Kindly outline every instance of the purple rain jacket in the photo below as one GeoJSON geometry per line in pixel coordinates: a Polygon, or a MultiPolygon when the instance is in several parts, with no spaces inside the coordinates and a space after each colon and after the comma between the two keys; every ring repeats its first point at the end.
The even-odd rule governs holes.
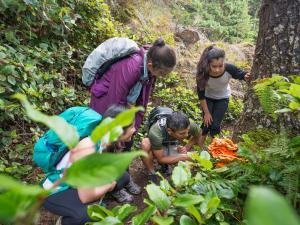
{"type": "MultiPolygon", "coordinates": [[[[102,115],[110,106],[114,104],[118,104],[128,106],[127,97],[129,92],[132,88],[140,79],[141,73],[143,73],[143,63],[145,51],[143,47],[138,52],[133,54],[128,57],[113,64],[107,72],[103,75],[101,79],[95,80],[91,88],[91,98],[90,107],[102,115]]],[[[136,102],[136,106],[143,106],[146,110],[150,95],[155,82],[156,78],[149,73],[149,80],[143,82],[142,90],[136,102]]],[[[144,112],[137,112],[135,120],[135,128],[138,130],[142,122],[144,116],[144,112]]]]}

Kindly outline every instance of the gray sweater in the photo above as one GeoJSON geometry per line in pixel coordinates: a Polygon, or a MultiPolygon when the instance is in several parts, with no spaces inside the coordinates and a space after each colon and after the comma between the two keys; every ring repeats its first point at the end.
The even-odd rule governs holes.
{"type": "Polygon", "coordinates": [[[231,93],[231,89],[229,83],[229,82],[231,78],[243,80],[246,73],[246,72],[238,68],[234,65],[233,64],[225,63],[225,72],[221,75],[217,77],[214,77],[210,76],[208,80],[204,90],[198,90],[198,96],[200,100],[207,98],[216,99],[225,99],[230,97],[231,93]]]}

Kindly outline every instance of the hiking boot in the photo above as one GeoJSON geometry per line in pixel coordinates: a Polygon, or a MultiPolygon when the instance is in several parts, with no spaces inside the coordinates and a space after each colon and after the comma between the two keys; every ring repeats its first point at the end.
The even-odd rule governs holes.
{"type": "Polygon", "coordinates": [[[133,201],[133,196],[131,195],[127,192],[126,191],[125,189],[120,189],[122,190],[116,191],[111,194],[115,199],[117,201],[120,203],[129,203],[133,201]]]}
{"type": "Polygon", "coordinates": [[[56,225],[62,225],[62,216],[60,216],[57,220],[55,224],[56,225]]]}
{"type": "Polygon", "coordinates": [[[141,191],[141,187],[136,184],[132,179],[132,177],[129,182],[125,187],[128,191],[129,192],[132,194],[136,195],[140,194],[142,190],[141,191]]]}
{"type": "Polygon", "coordinates": [[[161,167],[161,169],[160,169],[162,173],[166,175],[167,176],[171,175],[171,169],[169,165],[167,164],[162,164],[161,167]]]}
{"type": "Polygon", "coordinates": [[[157,185],[161,184],[160,183],[160,177],[158,175],[154,174],[149,174],[148,177],[150,181],[157,185]]]}

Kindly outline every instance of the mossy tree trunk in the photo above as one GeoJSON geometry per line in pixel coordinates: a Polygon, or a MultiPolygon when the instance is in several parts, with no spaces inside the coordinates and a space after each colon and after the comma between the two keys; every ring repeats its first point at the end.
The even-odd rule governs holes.
{"type": "MultiPolygon", "coordinates": [[[[270,77],[274,74],[279,74],[283,76],[294,75],[300,75],[300,0],[263,0],[259,14],[259,28],[253,64],[251,71],[254,79],[268,77],[270,77]]],[[[298,119],[291,114],[280,116],[279,120],[275,122],[271,118],[266,116],[259,104],[258,100],[254,94],[251,85],[245,97],[245,106],[243,114],[235,127],[235,135],[260,127],[278,129],[283,123],[286,128],[290,128],[295,132],[300,132],[300,125],[298,119]]]]}

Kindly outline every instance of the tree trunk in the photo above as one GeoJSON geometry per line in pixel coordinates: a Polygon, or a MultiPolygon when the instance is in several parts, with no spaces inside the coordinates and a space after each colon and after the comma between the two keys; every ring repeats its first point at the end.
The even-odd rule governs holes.
{"type": "MultiPolygon", "coordinates": [[[[271,77],[274,74],[279,74],[283,76],[294,75],[300,75],[300,0],[263,0],[259,14],[259,28],[253,64],[251,71],[254,79],[267,77],[271,77]]],[[[273,121],[270,117],[266,116],[259,104],[258,100],[253,92],[252,87],[250,87],[245,97],[245,106],[243,114],[235,127],[235,136],[240,133],[244,133],[249,130],[262,127],[265,128],[274,128],[278,129],[283,123],[286,128],[292,128],[294,131],[299,133],[300,129],[299,121],[296,116],[290,113],[281,116],[277,122],[273,121]]]]}

